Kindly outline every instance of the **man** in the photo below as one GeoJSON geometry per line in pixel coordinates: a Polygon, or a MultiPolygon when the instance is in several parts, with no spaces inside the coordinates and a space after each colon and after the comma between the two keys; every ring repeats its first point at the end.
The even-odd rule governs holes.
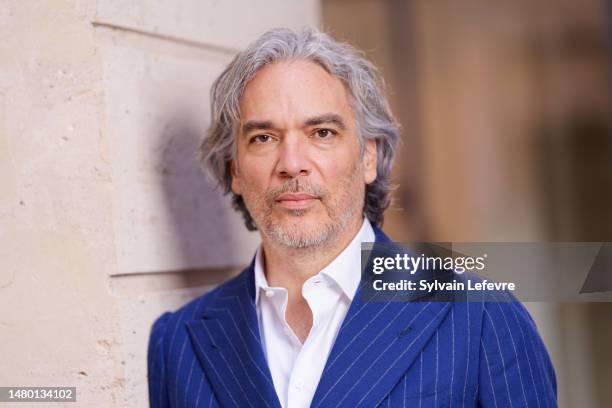
{"type": "Polygon", "coordinates": [[[153,407],[235,406],[239,407],[476,406],[556,406],[556,383],[551,363],[527,311],[517,302],[492,303],[440,302],[361,302],[360,297],[360,242],[390,242],[379,227],[390,201],[390,170],[398,138],[398,129],[381,89],[375,68],[350,46],[342,44],[311,28],[298,33],[283,28],[269,31],[238,55],[216,81],[212,89],[212,123],[201,148],[203,160],[244,216],[247,227],[261,232],[261,244],[250,266],[238,276],[172,313],[164,313],[153,326],[148,351],[150,401],[153,407]]]}

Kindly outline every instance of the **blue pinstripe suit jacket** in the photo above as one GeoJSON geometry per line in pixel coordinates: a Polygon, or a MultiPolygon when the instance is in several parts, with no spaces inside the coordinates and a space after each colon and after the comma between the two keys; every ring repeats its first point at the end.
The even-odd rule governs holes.
{"type": "MultiPolygon", "coordinates": [[[[519,302],[360,302],[359,292],[354,298],[329,356],[311,405],[315,407],[556,407],[556,379],[549,356],[526,309],[519,302]]],[[[152,407],[280,407],[261,343],[254,300],[253,264],[241,274],[172,313],[164,313],[153,325],[148,348],[148,374],[150,403],[152,407]]],[[[375,228],[377,242],[390,242],[381,230],[375,228]]]]}

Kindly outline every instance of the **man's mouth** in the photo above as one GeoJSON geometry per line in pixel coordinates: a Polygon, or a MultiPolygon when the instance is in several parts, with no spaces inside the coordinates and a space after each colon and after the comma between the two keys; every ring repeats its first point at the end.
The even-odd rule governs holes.
{"type": "Polygon", "coordinates": [[[310,194],[300,193],[285,193],[276,198],[276,202],[286,209],[304,209],[309,207],[314,204],[315,201],[319,199],[318,197],[310,194]]]}

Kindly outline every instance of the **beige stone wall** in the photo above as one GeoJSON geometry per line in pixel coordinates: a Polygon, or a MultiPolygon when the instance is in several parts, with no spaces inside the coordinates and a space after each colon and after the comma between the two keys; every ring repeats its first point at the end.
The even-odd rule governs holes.
{"type": "Polygon", "coordinates": [[[0,9],[0,257],[0,386],[76,386],[78,402],[69,406],[105,407],[146,406],[145,351],[150,323],[163,310],[172,309],[238,270],[248,261],[257,237],[244,231],[239,218],[229,208],[228,203],[200,173],[194,149],[207,123],[209,85],[238,50],[266,28],[282,25],[292,27],[318,23],[319,8],[317,0],[286,2],[281,0],[251,1],[83,1],[26,2],[9,0],[0,9]]]}

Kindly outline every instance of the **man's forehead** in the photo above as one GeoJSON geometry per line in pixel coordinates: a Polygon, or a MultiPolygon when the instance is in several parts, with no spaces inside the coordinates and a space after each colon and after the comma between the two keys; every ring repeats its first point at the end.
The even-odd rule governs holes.
{"type": "Polygon", "coordinates": [[[260,121],[291,117],[295,121],[302,121],[329,113],[339,116],[346,122],[350,119],[351,113],[348,95],[343,83],[337,78],[331,75],[317,64],[307,61],[293,61],[276,63],[263,68],[248,82],[240,99],[240,112],[243,122],[254,120],[260,121]]]}

